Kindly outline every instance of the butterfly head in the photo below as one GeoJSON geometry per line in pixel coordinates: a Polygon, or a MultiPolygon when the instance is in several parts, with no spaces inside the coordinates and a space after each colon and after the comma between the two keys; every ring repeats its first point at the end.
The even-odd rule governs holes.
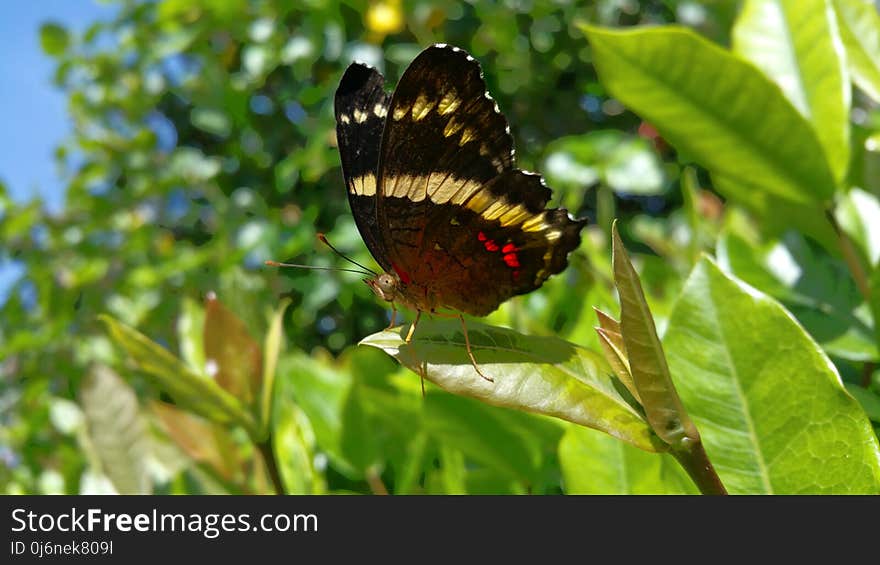
{"type": "Polygon", "coordinates": [[[394,275],[387,273],[383,273],[374,278],[365,279],[365,282],[378,297],[386,301],[392,302],[398,299],[400,287],[400,279],[394,275]]]}

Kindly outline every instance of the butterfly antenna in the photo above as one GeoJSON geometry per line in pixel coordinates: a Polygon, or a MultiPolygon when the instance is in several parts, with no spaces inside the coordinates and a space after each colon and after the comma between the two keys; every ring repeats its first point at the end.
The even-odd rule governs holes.
{"type": "Polygon", "coordinates": [[[341,258],[367,271],[373,275],[378,277],[378,273],[368,268],[348,257],[337,249],[331,244],[329,242],[326,237],[322,232],[317,234],[318,239],[326,245],[341,258]]]}
{"type": "Polygon", "coordinates": [[[336,271],[351,272],[363,275],[370,275],[368,274],[377,275],[372,271],[368,272],[352,269],[332,267],[326,267],[310,265],[286,263],[268,260],[263,263],[268,266],[277,267],[284,267],[299,268],[315,270],[336,271]]]}

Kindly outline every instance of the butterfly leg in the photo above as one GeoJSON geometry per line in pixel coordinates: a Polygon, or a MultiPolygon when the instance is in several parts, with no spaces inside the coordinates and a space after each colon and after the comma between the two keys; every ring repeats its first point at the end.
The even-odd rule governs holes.
{"type": "Polygon", "coordinates": [[[396,320],[397,315],[397,311],[396,307],[393,302],[391,302],[392,314],[391,319],[389,325],[384,329],[387,331],[394,327],[396,320]]]}
{"type": "Polygon", "coordinates": [[[411,325],[405,340],[405,344],[410,344],[412,340],[412,337],[416,328],[422,313],[419,309],[415,318],[411,325]]]}
{"type": "Polygon", "coordinates": [[[463,330],[465,340],[466,350],[473,366],[477,373],[484,379],[490,382],[494,382],[494,379],[485,375],[480,369],[474,356],[471,348],[467,329],[465,321],[462,315],[459,315],[459,317],[463,330]]]}
{"type": "MultiPolygon", "coordinates": [[[[415,318],[411,325],[405,340],[406,345],[411,343],[413,334],[420,319],[422,311],[418,310],[415,318]]],[[[424,382],[427,371],[427,361],[423,361],[418,372],[420,377],[421,390],[423,398],[426,396],[425,386],[424,382]]]]}

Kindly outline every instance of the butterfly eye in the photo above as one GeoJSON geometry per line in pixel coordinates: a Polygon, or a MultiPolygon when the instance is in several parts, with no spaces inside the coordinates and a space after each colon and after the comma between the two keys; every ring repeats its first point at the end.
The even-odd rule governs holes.
{"type": "Polygon", "coordinates": [[[373,279],[365,279],[365,281],[374,293],[380,298],[387,301],[392,302],[397,298],[398,286],[397,280],[386,272],[373,279]]]}
{"type": "Polygon", "coordinates": [[[379,276],[378,281],[379,286],[381,287],[383,291],[389,294],[393,294],[396,290],[397,284],[394,278],[390,275],[386,273],[379,276]]]}

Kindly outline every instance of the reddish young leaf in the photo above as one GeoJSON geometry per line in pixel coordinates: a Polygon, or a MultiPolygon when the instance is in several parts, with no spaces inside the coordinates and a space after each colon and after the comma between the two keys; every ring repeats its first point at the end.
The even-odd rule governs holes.
{"type": "Polygon", "coordinates": [[[258,395],[262,378],[262,355],[259,343],[251,336],[242,320],[224,306],[213,293],[209,293],[205,305],[204,341],[206,364],[209,373],[221,387],[241,400],[245,405],[250,406],[258,395]]]}

